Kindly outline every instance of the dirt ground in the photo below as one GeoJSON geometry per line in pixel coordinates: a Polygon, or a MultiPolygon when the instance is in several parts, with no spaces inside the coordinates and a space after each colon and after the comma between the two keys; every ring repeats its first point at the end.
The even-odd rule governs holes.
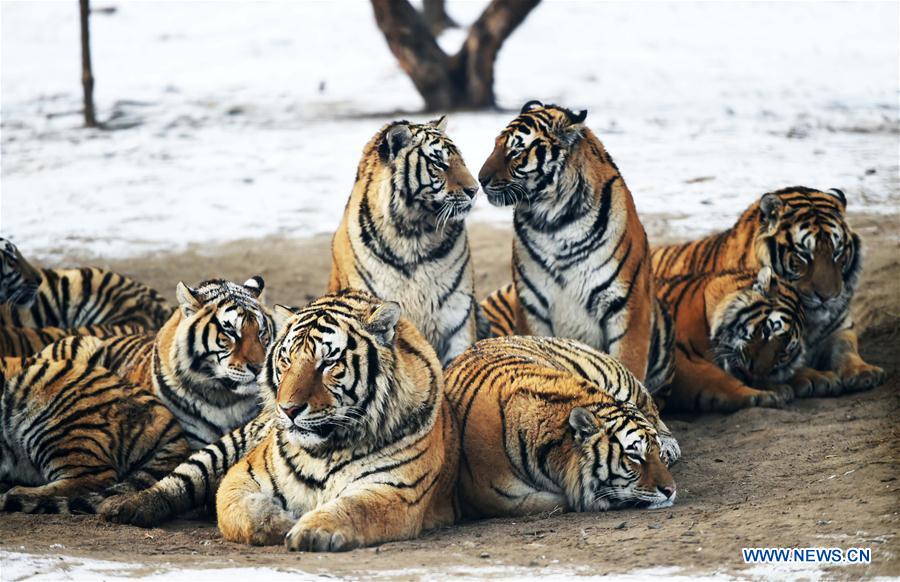
{"type": "MultiPolygon", "coordinates": [[[[3,515],[0,519],[0,549],[33,554],[65,555],[144,563],[149,567],[266,567],[342,577],[414,577],[424,574],[480,572],[479,576],[564,573],[615,574],[662,566],[678,566],[684,574],[716,573],[759,576],[761,571],[745,569],[740,550],[748,546],[872,548],[871,566],[832,567],[824,572],[828,578],[900,574],[898,531],[900,522],[900,449],[897,418],[900,408],[898,341],[900,332],[900,262],[897,239],[898,217],[857,216],[851,221],[867,243],[866,268],[855,306],[864,358],[888,370],[887,384],[869,392],[840,398],[800,400],[781,410],[751,409],[732,414],[674,418],[668,423],[681,442],[684,458],[672,469],[680,492],[675,506],[661,511],[628,510],[597,514],[558,514],[470,523],[427,533],[416,540],[332,555],[288,554],[281,547],[255,548],[223,542],[212,521],[184,520],[150,530],[106,524],[93,517],[3,515]]],[[[104,265],[133,275],[172,296],[176,281],[196,282],[211,275],[240,280],[259,273],[265,277],[269,303],[302,304],[325,288],[330,262],[327,237],[308,240],[280,238],[234,242],[218,247],[111,262],[104,265]]],[[[509,279],[510,231],[476,224],[470,228],[479,292],[483,295],[509,279]]],[[[643,219],[652,241],[666,241],[666,218],[653,216],[643,219]]],[[[71,264],[85,257],[60,256],[59,262],[71,264]]]]}

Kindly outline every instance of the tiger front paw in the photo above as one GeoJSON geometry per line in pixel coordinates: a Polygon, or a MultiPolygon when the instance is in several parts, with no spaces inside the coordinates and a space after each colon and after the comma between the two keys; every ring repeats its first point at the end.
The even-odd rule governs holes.
{"type": "Polygon", "coordinates": [[[841,393],[841,381],[836,373],[828,371],[820,371],[809,368],[799,370],[791,380],[791,384],[797,397],[803,398],[808,397],[820,397],[835,396],[841,393]]]}
{"type": "Polygon", "coordinates": [[[762,390],[751,398],[753,402],[750,406],[773,408],[782,408],[793,400],[795,396],[794,390],[791,386],[785,385],[779,385],[766,390],[762,390]]]}
{"type": "Polygon", "coordinates": [[[148,490],[139,492],[111,497],[102,502],[97,509],[97,513],[105,520],[113,523],[133,525],[146,528],[155,526],[172,517],[169,507],[161,497],[148,490]]]}
{"type": "Polygon", "coordinates": [[[883,383],[886,376],[885,372],[882,368],[872,365],[860,360],[860,361],[843,367],[838,373],[841,383],[847,392],[857,392],[871,389],[883,383]]]}
{"type": "Polygon", "coordinates": [[[301,519],[287,534],[284,539],[286,548],[290,551],[323,552],[330,552],[347,551],[364,545],[363,540],[356,534],[351,526],[339,524],[337,520],[325,515],[318,515],[314,512],[301,519]]]}

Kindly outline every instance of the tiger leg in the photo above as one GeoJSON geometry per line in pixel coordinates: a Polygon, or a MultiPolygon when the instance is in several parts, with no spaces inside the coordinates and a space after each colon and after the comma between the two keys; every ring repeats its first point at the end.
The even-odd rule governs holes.
{"type": "Polygon", "coordinates": [[[216,496],[216,505],[219,529],[225,540],[255,545],[276,545],[284,542],[286,533],[297,523],[297,518],[278,503],[272,475],[268,472],[266,460],[271,452],[271,440],[255,448],[245,459],[231,468],[223,480],[216,496]]]}
{"type": "Polygon", "coordinates": [[[804,367],[797,371],[793,377],[789,380],[789,384],[793,387],[796,397],[814,397],[835,396],[841,393],[842,389],[840,379],[836,373],[829,371],[821,371],[808,367],[804,367]]]}
{"type": "Polygon", "coordinates": [[[651,338],[650,310],[645,307],[635,307],[619,320],[618,325],[606,325],[606,338],[618,338],[608,345],[606,351],[613,357],[621,362],[642,384],[647,376],[648,361],[651,338]]]}
{"type": "Polygon", "coordinates": [[[15,486],[0,496],[0,511],[9,512],[40,513],[68,513],[68,498],[99,490],[115,482],[117,472],[111,467],[92,467],[80,466],[71,468],[50,483],[38,486],[15,486]]]}
{"type": "Polygon", "coordinates": [[[246,425],[239,427],[216,442],[196,451],[186,460],[177,465],[172,472],[149,487],[138,492],[106,499],[96,510],[108,521],[147,527],[157,525],[203,505],[211,506],[220,483],[226,472],[267,435],[270,425],[266,416],[261,415],[246,425]]]}
{"type": "Polygon", "coordinates": [[[400,490],[389,485],[382,484],[372,486],[338,498],[302,516],[284,538],[286,546],[290,551],[343,551],[389,541],[414,538],[421,532],[425,509],[430,501],[430,494],[414,505],[400,490]]]}
{"type": "Polygon", "coordinates": [[[760,390],[750,387],[707,360],[688,356],[679,349],[676,353],[676,372],[671,396],[667,405],[673,408],[688,411],[706,411],[729,412],[748,407],[780,407],[793,399],[793,390],[786,385],[774,390],[760,390]]]}
{"type": "Polygon", "coordinates": [[[845,392],[856,392],[870,389],[883,383],[885,379],[885,373],[883,369],[865,362],[859,354],[857,334],[851,329],[844,329],[835,333],[829,340],[827,348],[831,359],[831,369],[838,375],[845,392]]]}

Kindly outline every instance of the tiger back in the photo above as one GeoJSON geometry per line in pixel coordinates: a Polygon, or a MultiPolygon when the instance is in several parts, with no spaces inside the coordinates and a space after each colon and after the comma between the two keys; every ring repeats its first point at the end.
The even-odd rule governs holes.
{"type": "Polygon", "coordinates": [[[94,333],[107,337],[131,330],[150,331],[158,329],[169,318],[173,310],[156,291],[123,275],[97,268],[63,269],[42,269],[32,266],[21,254],[18,248],[6,239],[0,239],[0,315],[2,355],[31,355],[64,332],[68,335],[86,335],[94,333]],[[42,330],[34,333],[16,332],[15,327],[42,330]]]}
{"type": "Polygon", "coordinates": [[[459,492],[463,512],[472,517],[518,516],[551,511],[597,511],[620,507],[665,507],[675,499],[675,483],[666,466],[680,456],[679,446],[660,418],[648,392],[622,364],[578,341],[555,338],[510,336],[480,341],[451,364],[445,374],[448,398],[458,420],[462,451],[460,459],[459,492]]]}
{"type": "MultiPolygon", "coordinates": [[[[177,420],[150,390],[132,384],[106,369],[84,361],[31,358],[1,358],[0,367],[3,382],[0,406],[3,428],[0,432],[0,481],[14,486],[0,496],[0,510],[36,513],[66,513],[92,509],[76,501],[90,494],[110,490],[120,493],[147,487],[175,467],[188,453],[189,445],[177,420]]],[[[98,338],[81,338],[84,343],[100,344],[98,338]]]]}
{"type": "Polygon", "coordinates": [[[496,139],[495,147],[478,175],[490,203],[500,206],[514,205],[513,276],[516,300],[507,302],[515,311],[516,334],[569,337],[606,352],[623,362],[654,393],[670,382],[673,368],[671,320],[655,299],[646,234],[635,209],[633,199],[615,163],[598,138],[584,124],[586,112],[575,113],[558,106],[529,102],[496,139]]]}
{"type": "Polygon", "coordinates": [[[292,313],[276,307],[276,314],[288,318],[267,358],[263,379],[266,409],[277,418],[271,431],[248,455],[229,470],[216,495],[219,526],[225,540],[255,544],[285,543],[289,550],[333,551],[418,536],[422,529],[452,523],[456,516],[454,492],[458,450],[452,416],[444,396],[441,365],[428,341],[403,317],[399,305],[356,290],[346,290],[323,297],[292,313]]]}
{"type": "Polygon", "coordinates": [[[474,342],[476,334],[474,280],[467,235],[463,221],[471,208],[479,186],[467,169],[457,148],[444,132],[445,120],[441,119],[421,125],[399,120],[383,127],[365,147],[357,172],[356,181],[341,222],[332,242],[333,265],[328,289],[331,293],[344,288],[363,289],[383,299],[401,302],[406,315],[431,343],[444,365],[474,342]]]}

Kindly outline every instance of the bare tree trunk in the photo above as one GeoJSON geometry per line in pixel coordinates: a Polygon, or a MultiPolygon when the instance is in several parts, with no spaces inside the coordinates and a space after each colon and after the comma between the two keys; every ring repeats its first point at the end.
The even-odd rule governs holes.
{"type": "Polygon", "coordinates": [[[437,37],[445,30],[449,28],[455,28],[459,25],[447,14],[445,6],[445,0],[423,0],[423,15],[426,23],[433,36],[437,37]]]}
{"type": "Polygon", "coordinates": [[[89,0],[79,0],[80,6],[81,39],[82,67],[82,77],[84,108],[84,118],[86,127],[97,127],[93,97],[94,81],[91,62],[89,28],[89,21],[90,9],[89,0]]]}
{"type": "Polygon", "coordinates": [[[523,21],[540,0],[493,0],[470,29],[466,41],[456,55],[449,57],[438,45],[420,14],[405,0],[371,0],[377,24],[384,35],[391,50],[424,99],[427,110],[469,109],[495,106],[493,88],[495,60],[504,41],[523,21]]]}

